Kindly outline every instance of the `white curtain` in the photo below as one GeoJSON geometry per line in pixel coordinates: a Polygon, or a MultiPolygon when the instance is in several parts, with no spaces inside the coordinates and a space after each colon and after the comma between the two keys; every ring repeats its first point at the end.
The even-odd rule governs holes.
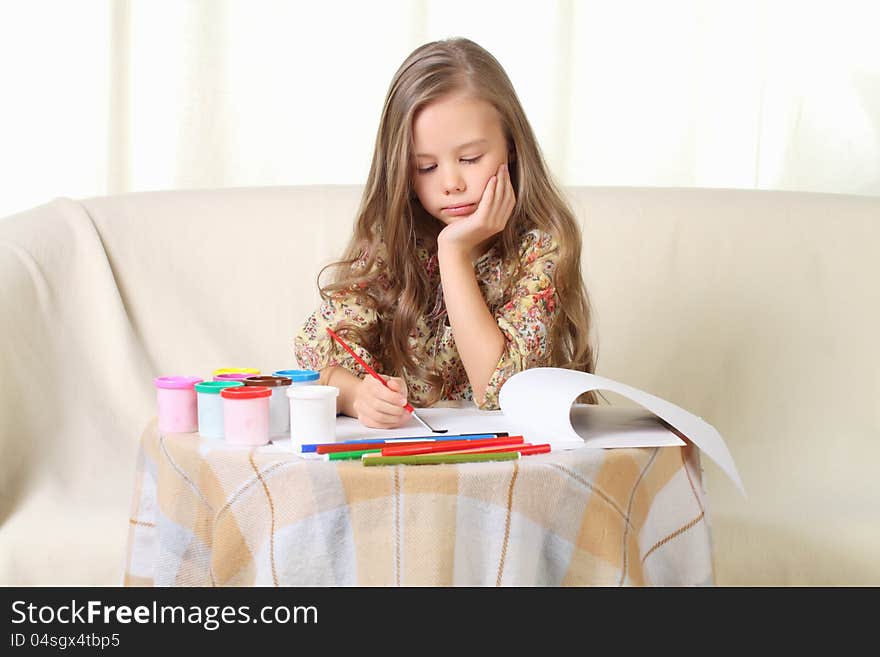
{"type": "Polygon", "coordinates": [[[394,71],[409,52],[426,41],[452,36],[470,37],[492,52],[509,73],[558,182],[567,185],[727,187],[880,195],[880,3],[876,0],[497,0],[372,0],[368,2],[263,0],[0,0],[0,217],[64,195],[78,197],[157,189],[300,184],[362,184],[366,177],[383,98],[394,71]]]}

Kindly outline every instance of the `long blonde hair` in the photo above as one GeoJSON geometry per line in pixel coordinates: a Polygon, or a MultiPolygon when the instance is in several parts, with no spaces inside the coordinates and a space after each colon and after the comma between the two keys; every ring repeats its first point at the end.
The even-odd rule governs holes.
{"type": "MultiPolygon", "coordinates": [[[[440,224],[422,208],[413,188],[414,155],[413,120],[419,111],[437,99],[462,90],[488,102],[497,110],[509,146],[512,184],[517,198],[513,213],[497,241],[504,262],[517,261],[521,235],[535,227],[552,235],[558,243],[559,255],[554,276],[559,312],[550,331],[551,365],[593,373],[596,361],[590,343],[591,309],[580,271],[581,236],[574,214],[553,181],[521,104],[505,70],[491,54],[469,39],[455,38],[428,43],[414,50],[396,71],[385,99],[369,173],[359,208],[353,235],[342,259],[323,268],[317,278],[322,299],[333,298],[338,292],[354,293],[360,302],[377,311],[379,321],[366,332],[353,324],[339,328],[343,335],[349,333],[381,363],[385,372],[397,376],[411,375],[428,382],[434,392],[428,404],[443,398],[443,379],[430,363],[418,363],[409,348],[408,339],[420,316],[427,314],[435,303],[437,287],[416,257],[416,237],[420,237],[435,250],[440,224]],[[338,269],[331,283],[321,287],[320,277],[329,266],[338,269]],[[375,263],[382,241],[387,245],[383,263],[375,263]]],[[[595,403],[595,396],[587,393],[580,400],[595,403]]]]}

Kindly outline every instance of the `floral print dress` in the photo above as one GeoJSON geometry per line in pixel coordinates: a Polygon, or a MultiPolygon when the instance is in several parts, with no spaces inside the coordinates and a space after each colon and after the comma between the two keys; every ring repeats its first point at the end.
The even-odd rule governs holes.
{"type": "MultiPolygon", "coordinates": [[[[523,274],[505,290],[504,283],[515,273],[517,262],[503,262],[497,246],[493,246],[474,263],[477,280],[485,301],[505,338],[505,347],[487,387],[484,399],[476,405],[483,410],[498,410],[498,393],[506,380],[524,369],[551,365],[550,328],[558,313],[555,280],[558,245],[551,235],[536,228],[524,234],[519,251],[523,274]]],[[[444,305],[436,250],[432,253],[418,241],[417,257],[436,284],[437,296],[434,311],[420,318],[408,341],[419,362],[433,364],[444,380],[444,400],[473,400],[473,391],[457,349],[444,305]]],[[[344,367],[359,377],[368,374],[358,362],[330,337],[325,328],[336,331],[343,323],[367,328],[377,321],[377,312],[357,302],[356,296],[338,292],[310,314],[294,340],[295,356],[300,367],[317,370],[333,366],[344,367]]],[[[408,401],[415,407],[424,406],[431,391],[426,381],[407,377],[408,401]]],[[[377,372],[387,376],[378,360],[360,345],[347,339],[345,343],[377,372]]],[[[379,267],[384,260],[380,252],[376,262],[379,267]]]]}

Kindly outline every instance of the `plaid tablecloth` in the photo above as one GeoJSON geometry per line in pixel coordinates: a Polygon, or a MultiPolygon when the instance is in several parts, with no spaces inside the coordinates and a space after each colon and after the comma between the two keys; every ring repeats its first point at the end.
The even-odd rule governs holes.
{"type": "Polygon", "coordinates": [[[154,419],[141,438],[126,557],[125,585],[189,586],[284,585],[313,586],[443,586],[712,585],[713,579],[710,533],[698,451],[694,448],[582,449],[530,456],[511,462],[369,467],[353,462],[304,460],[277,446],[244,449],[190,434],[159,434],[154,419]]]}

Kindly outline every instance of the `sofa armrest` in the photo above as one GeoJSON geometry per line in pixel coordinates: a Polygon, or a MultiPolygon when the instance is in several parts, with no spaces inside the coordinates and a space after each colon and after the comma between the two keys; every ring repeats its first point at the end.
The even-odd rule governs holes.
{"type": "MultiPolygon", "coordinates": [[[[123,554],[138,436],[153,412],[152,401],[139,386],[125,386],[125,380],[147,380],[152,371],[129,324],[100,237],[82,205],[68,199],[57,199],[51,203],[0,220],[0,335],[0,366],[4,375],[0,379],[0,487],[0,582],[29,584],[45,582],[46,559],[40,560],[46,532],[56,532],[53,516],[82,520],[72,525],[86,527],[90,518],[109,514],[117,516],[119,533],[112,548],[123,554]]],[[[89,575],[69,566],[77,559],[64,549],[52,551],[51,569],[67,575],[50,583],[95,583],[89,575]]]]}

